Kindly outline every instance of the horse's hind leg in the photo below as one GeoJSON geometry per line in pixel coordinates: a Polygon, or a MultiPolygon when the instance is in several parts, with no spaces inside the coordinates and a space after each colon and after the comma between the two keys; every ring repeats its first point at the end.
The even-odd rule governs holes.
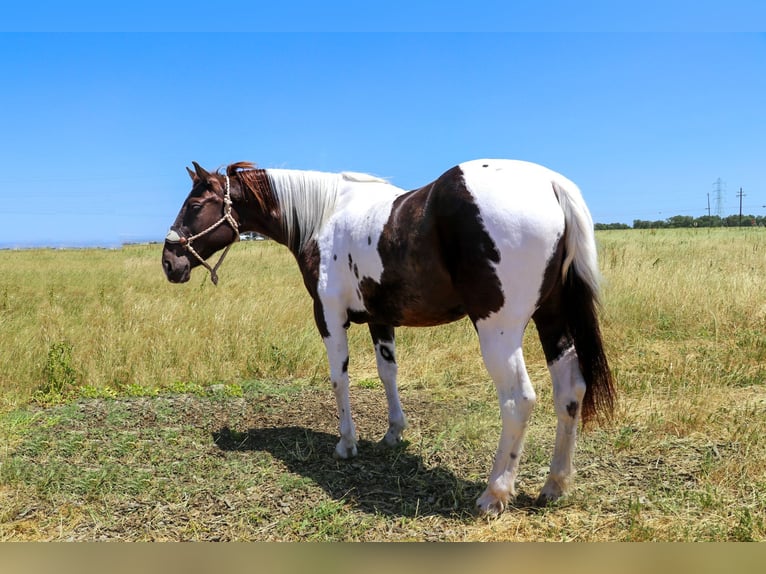
{"type": "Polygon", "coordinates": [[[498,321],[487,320],[477,323],[483,359],[497,390],[502,420],[502,431],[493,466],[490,475],[487,488],[477,501],[477,505],[482,513],[497,514],[502,512],[510,499],[515,495],[515,482],[521,453],[529,419],[536,401],[536,396],[526,370],[522,350],[522,340],[525,323],[498,325],[498,321]]]}
{"type": "Polygon", "coordinates": [[[388,407],[388,429],[381,442],[389,446],[395,446],[401,442],[403,430],[408,426],[401,405],[397,385],[397,373],[398,369],[396,361],[395,348],[394,328],[390,326],[374,324],[370,324],[369,328],[374,344],[378,374],[384,386],[388,407]]]}
{"type": "Polygon", "coordinates": [[[554,404],[558,420],[554,450],[550,467],[550,473],[536,501],[539,506],[557,499],[566,492],[574,474],[573,460],[577,430],[577,424],[586,387],[578,365],[578,358],[573,346],[548,365],[552,377],[554,404]]]}
{"type": "Polygon", "coordinates": [[[575,472],[573,462],[578,422],[586,389],[586,385],[580,370],[578,358],[570,337],[566,333],[559,306],[555,303],[555,299],[551,301],[545,302],[533,316],[546,357],[553,384],[553,400],[558,421],[554,449],[550,467],[550,472],[537,500],[537,505],[544,505],[562,496],[569,487],[575,472]]]}

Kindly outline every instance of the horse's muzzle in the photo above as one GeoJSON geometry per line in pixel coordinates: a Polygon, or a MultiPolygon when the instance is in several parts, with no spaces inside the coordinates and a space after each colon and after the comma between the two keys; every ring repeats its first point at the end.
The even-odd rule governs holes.
{"type": "Polygon", "coordinates": [[[175,254],[173,249],[169,249],[167,244],[163,250],[162,263],[163,269],[168,280],[173,283],[184,283],[189,281],[191,273],[191,264],[189,258],[185,255],[180,256],[175,254]]]}

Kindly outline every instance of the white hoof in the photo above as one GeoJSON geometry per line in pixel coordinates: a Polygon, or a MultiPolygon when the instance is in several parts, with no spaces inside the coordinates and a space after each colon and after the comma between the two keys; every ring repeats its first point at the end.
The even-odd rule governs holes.
{"type": "Polygon", "coordinates": [[[337,459],[349,459],[357,456],[357,447],[356,443],[352,442],[348,442],[344,439],[341,439],[336,446],[333,456],[337,459]]]}
{"type": "Polygon", "coordinates": [[[498,516],[506,509],[510,497],[510,493],[503,496],[498,496],[488,489],[478,498],[476,505],[480,514],[488,516],[498,516]]]}

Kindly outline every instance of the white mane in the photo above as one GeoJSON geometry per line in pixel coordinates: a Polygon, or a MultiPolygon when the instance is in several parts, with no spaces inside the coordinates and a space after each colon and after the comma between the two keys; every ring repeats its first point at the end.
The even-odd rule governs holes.
{"type": "Polygon", "coordinates": [[[289,246],[297,246],[300,250],[313,238],[331,216],[335,208],[341,176],[336,174],[308,171],[277,169],[267,169],[266,174],[280,205],[289,246]]]}
{"type": "Polygon", "coordinates": [[[339,192],[339,186],[342,181],[377,183],[387,183],[386,180],[368,174],[352,172],[334,173],[281,169],[266,169],[266,173],[281,208],[284,226],[289,246],[296,247],[300,250],[317,234],[334,212],[339,192]]]}

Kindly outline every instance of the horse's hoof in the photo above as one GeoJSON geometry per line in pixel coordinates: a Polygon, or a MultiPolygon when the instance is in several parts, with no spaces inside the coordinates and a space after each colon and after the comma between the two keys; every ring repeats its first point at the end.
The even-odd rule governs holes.
{"type": "Polygon", "coordinates": [[[565,489],[560,482],[551,477],[550,475],[548,479],[541,490],[539,495],[535,502],[535,506],[542,507],[547,506],[561,498],[563,496],[565,489]]]}
{"type": "Polygon", "coordinates": [[[550,505],[554,503],[560,499],[564,494],[558,494],[547,492],[543,489],[535,501],[535,506],[540,507],[545,507],[550,505]]]}
{"type": "Polygon", "coordinates": [[[346,446],[341,441],[336,447],[333,454],[334,458],[341,460],[346,460],[357,456],[357,445],[346,446]]]}
{"type": "Polygon", "coordinates": [[[388,431],[380,441],[381,445],[391,448],[395,448],[401,446],[405,442],[401,434],[394,434],[388,431]]]}
{"type": "Polygon", "coordinates": [[[490,492],[485,492],[477,501],[476,506],[479,514],[488,517],[498,517],[505,509],[507,505],[507,499],[500,498],[490,492]]]}
{"type": "Polygon", "coordinates": [[[555,500],[555,499],[544,493],[540,493],[540,494],[535,501],[535,506],[540,508],[545,507],[555,500]]]}
{"type": "Polygon", "coordinates": [[[385,437],[379,441],[378,444],[381,447],[388,450],[399,450],[404,449],[410,444],[408,440],[404,440],[401,436],[397,441],[390,441],[385,437]]]}

